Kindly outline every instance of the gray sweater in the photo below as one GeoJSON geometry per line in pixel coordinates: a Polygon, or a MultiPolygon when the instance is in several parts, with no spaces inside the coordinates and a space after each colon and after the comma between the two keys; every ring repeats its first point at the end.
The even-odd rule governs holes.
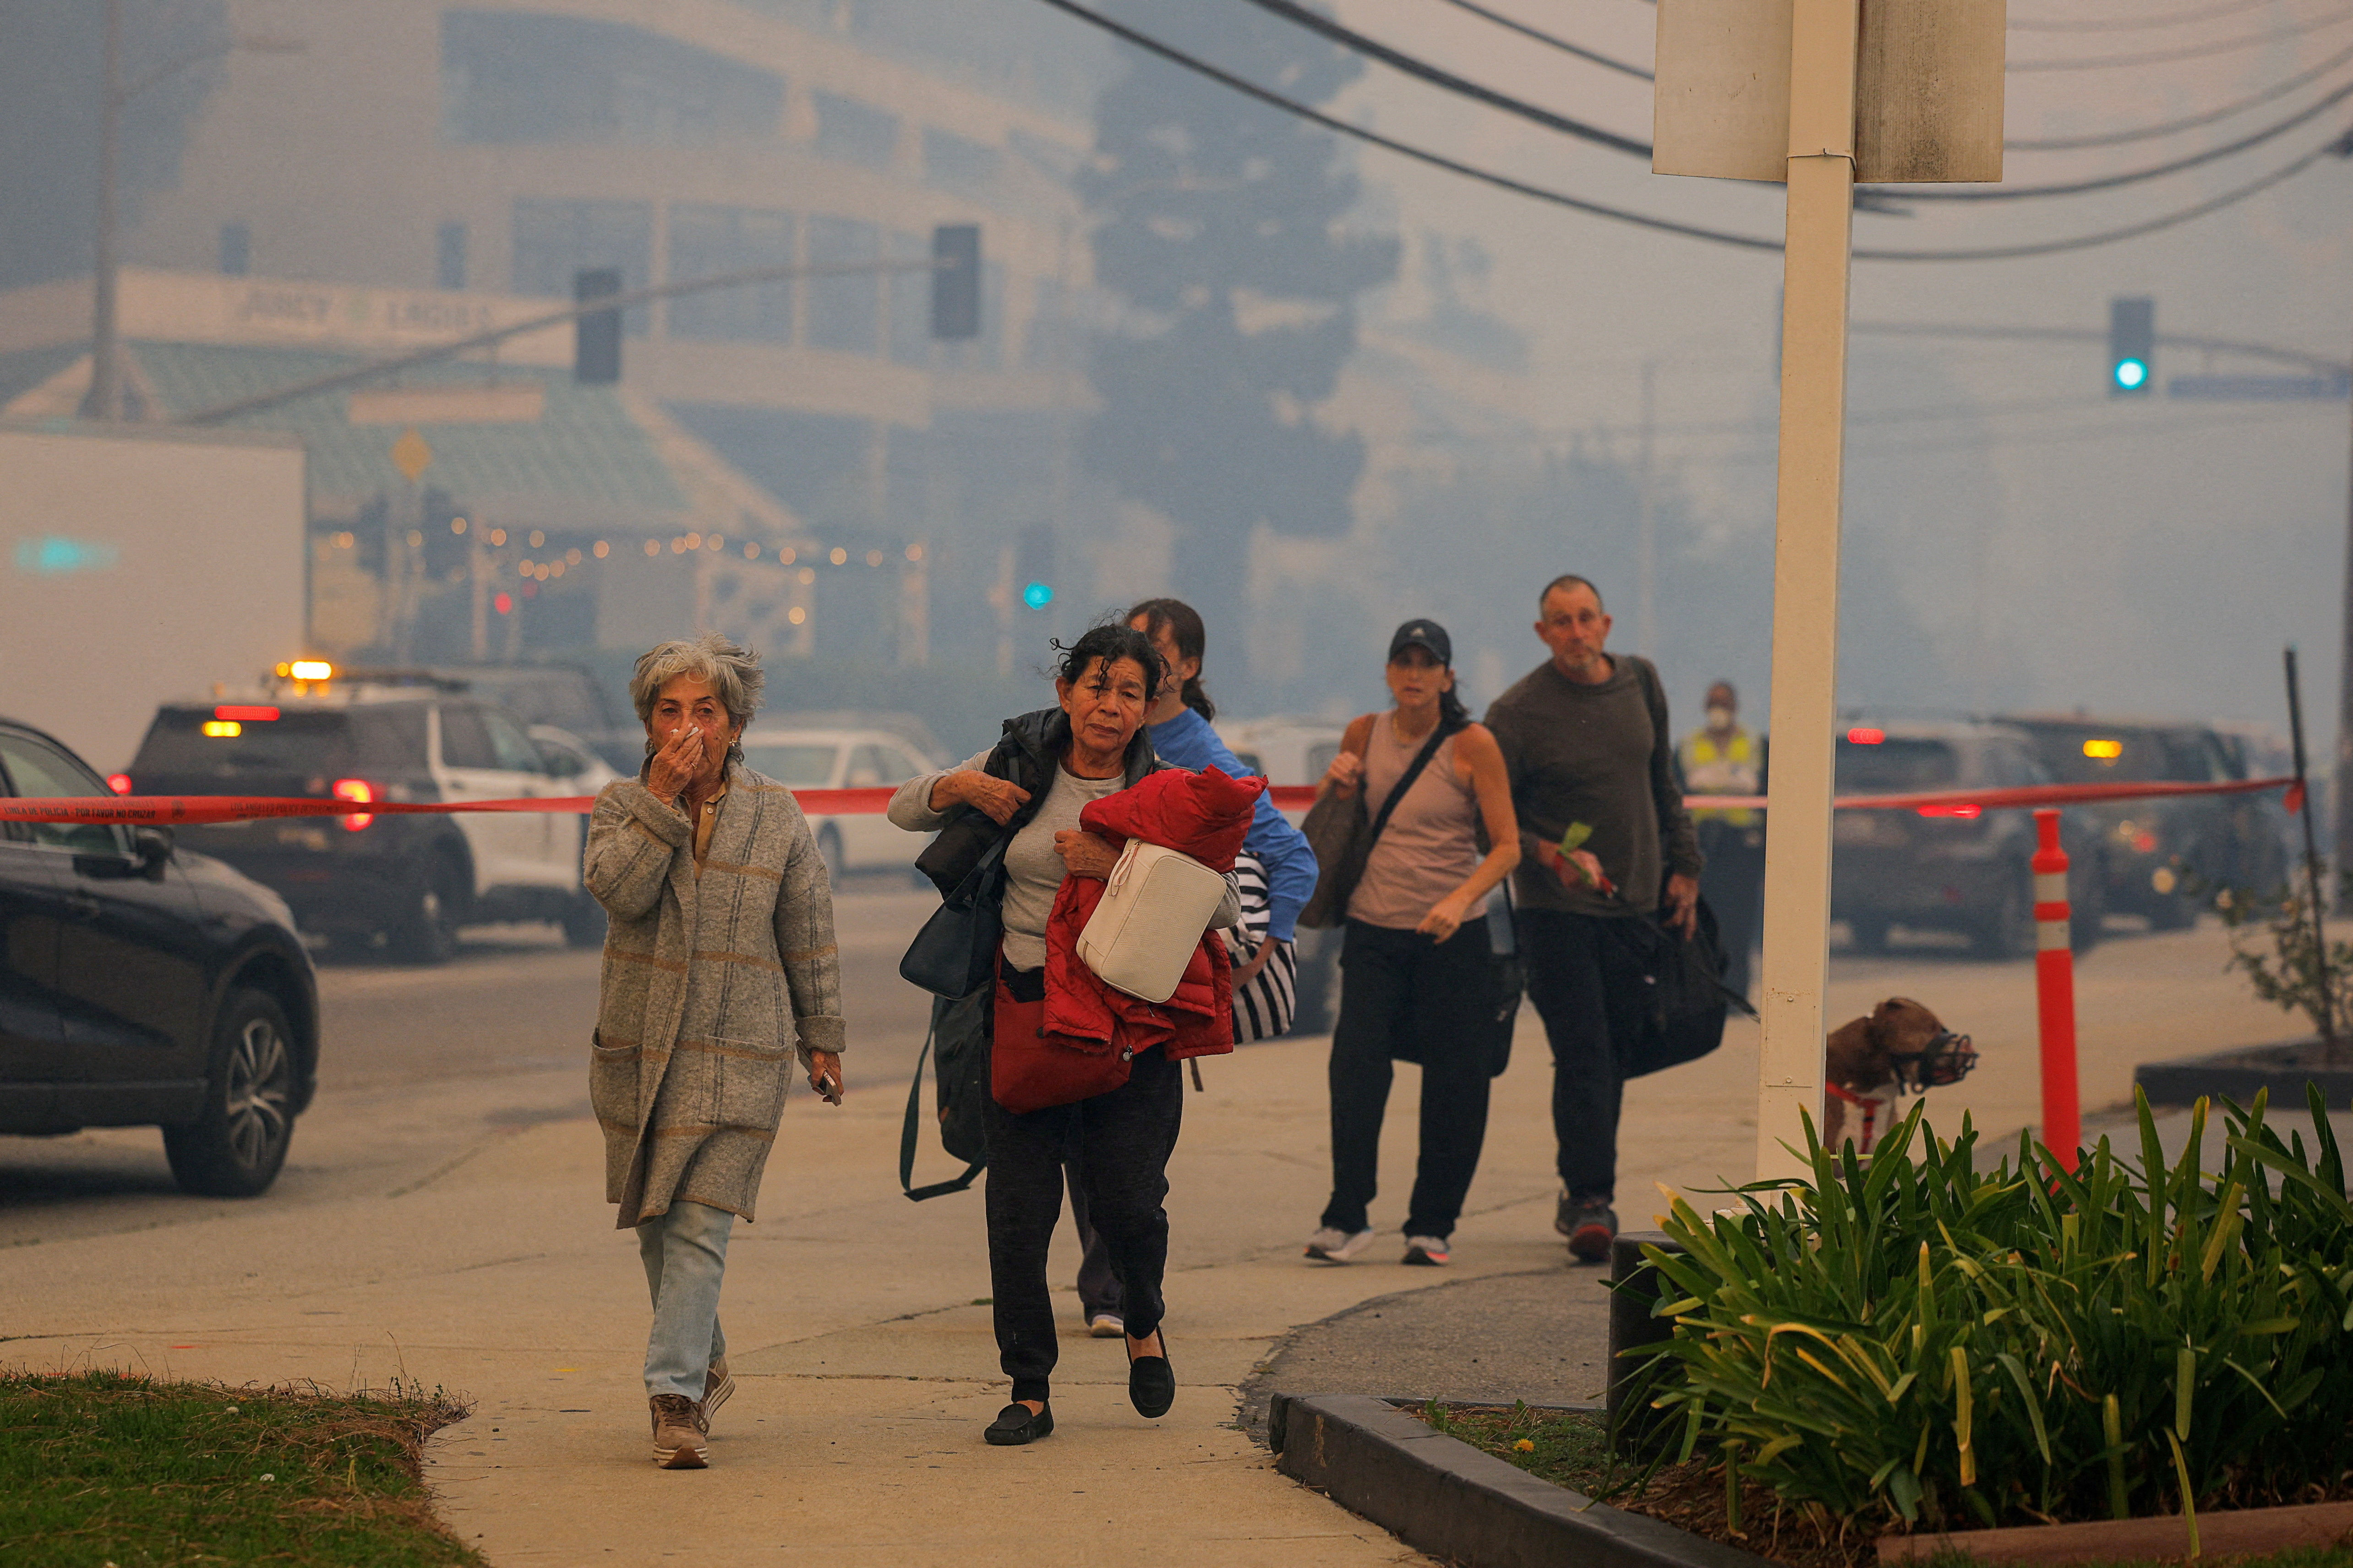
{"type": "Polygon", "coordinates": [[[1681,801],[1664,701],[1655,669],[1640,657],[1618,655],[1609,679],[1595,686],[1573,682],[1547,660],[1495,700],[1484,719],[1504,753],[1522,836],[1523,859],[1515,874],[1514,891],[1523,907],[1622,916],[1627,910],[1588,887],[1567,887],[1534,852],[1540,842],[1557,844],[1573,823],[1585,823],[1594,830],[1583,847],[1595,855],[1625,900],[1642,911],[1655,910],[1666,869],[1696,877],[1703,865],[1693,824],[1681,801]]]}

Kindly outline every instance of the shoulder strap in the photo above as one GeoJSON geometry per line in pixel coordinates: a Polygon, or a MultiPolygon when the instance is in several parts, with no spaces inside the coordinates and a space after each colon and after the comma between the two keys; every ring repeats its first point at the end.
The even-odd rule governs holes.
{"type": "Polygon", "coordinates": [[[935,1032],[929,1029],[913,1069],[902,1127],[899,1158],[899,1175],[904,1195],[912,1201],[919,1202],[947,1194],[966,1191],[985,1168],[986,1161],[970,1163],[959,1177],[917,1188],[911,1182],[919,1131],[922,1090],[925,1077],[924,1066],[933,1046],[935,1032]]]}
{"type": "Polygon", "coordinates": [[[1378,837],[1396,807],[1433,758],[1441,745],[1463,725],[1451,723],[1443,717],[1422,746],[1383,803],[1371,823],[1366,837],[1367,848],[1378,837]]]}

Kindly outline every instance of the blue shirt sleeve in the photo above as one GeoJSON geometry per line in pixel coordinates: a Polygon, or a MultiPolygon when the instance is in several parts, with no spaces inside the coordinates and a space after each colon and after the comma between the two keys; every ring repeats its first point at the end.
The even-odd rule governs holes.
{"type": "MultiPolygon", "coordinates": [[[[1244,847],[1265,865],[1269,889],[1270,936],[1283,942],[1294,941],[1296,917],[1314,892],[1320,871],[1304,835],[1282,814],[1270,796],[1261,795],[1244,847]]],[[[1247,772],[1202,716],[1188,709],[1167,722],[1151,727],[1150,735],[1156,756],[1193,770],[1213,765],[1234,776],[1244,776],[1247,772]]]]}

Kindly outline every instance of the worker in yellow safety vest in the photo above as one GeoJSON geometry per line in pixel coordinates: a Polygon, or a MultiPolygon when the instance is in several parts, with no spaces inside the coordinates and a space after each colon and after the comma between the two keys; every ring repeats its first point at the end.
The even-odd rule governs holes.
{"type": "MultiPolygon", "coordinates": [[[[1700,893],[1716,917],[1725,963],[1725,984],[1744,995],[1748,993],[1751,954],[1760,936],[1764,861],[1764,813],[1752,807],[1704,807],[1692,811],[1704,860],[1700,893]]],[[[1678,750],[1687,792],[1701,795],[1754,795],[1763,793],[1766,743],[1737,723],[1737,693],[1730,682],[1718,679],[1706,692],[1706,726],[1686,737],[1678,750]]]]}

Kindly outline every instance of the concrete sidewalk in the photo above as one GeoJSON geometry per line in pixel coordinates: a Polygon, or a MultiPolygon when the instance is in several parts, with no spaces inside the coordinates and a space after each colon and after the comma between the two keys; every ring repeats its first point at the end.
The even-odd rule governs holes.
{"type": "MultiPolygon", "coordinates": [[[[1316,1267],[1298,1256],[1328,1184],[1324,1039],[1281,1042],[1208,1062],[1173,1167],[1169,1343],[1182,1391],[1167,1418],[1145,1423],[1126,1405],[1122,1345],[1081,1338],[1070,1292],[1053,1438],[1028,1449],[987,1449],[979,1432],[1006,1397],[995,1361],[978,1193],[908,1205],[893,1182],[902,1095],[868,1089],[838,1111],[797,1097],[769,1168],[759,1224],[736,1230],[724,1310],[742,1391],[718,1419],[710,1471],[664,1474],[651,1468],[638,1368],[648,1315],[634,1246],[602,1203],[599,1141],[586,1117],[493,1121],[501,1103],[578,1104],[573,1070],[447,1084],[398,1107],[401,1117],[480,1130],[431,1174],[295,1208],[222,1204],[206,1222],[57,1239],[12,1250],[0,1278],[0,1329],[12,1366],[121,1365],[235,1384],[310,1378],[338,1387],[399,1377],[470,1394],[478,1413],[433,1445],[433,1479],[447,1519],[501,1566],[689,1558],[708,1568],[776,1560],[970,1565],[1063,1563],[1144,1552],[1168,1563],[1346,1564],[1421,1561],[1383,1532],[1282,1478],[1237,1420],[1237,1389],[1293,1329],[1400,1291],[1504,1274],[1486,1316],[1450,1328],[1444,1311],[1416,1311],[1415,1348],[1396,1367],[1405,1393],[1485,1387],[1485,1346],[1591,1331],[1596,1274],[1570,1271],[1550,1225],[1554,1193],[1548,1059],[1531,1010],[1495,1098],[1486,1155],[1447,1271],[1398,1265],[1416,1071],[1401,1067],[1385,1147],[1380,1245],[1357,1265],[1316,1267]]],[[[2084,986],[2118,1016],[2085,1028],[2087,1102],[2111,1098],[2136,1058],[2270,1037],[2277,1018],[2218,987],[2219,932],[2148,939],[2093,956],[2084,986]]],[[[1629,1229],[1651,1225],[1659,1182],[1694,1193],[1747,1177],[1753,1165],[1754,1026],[1736,1021],[1717,1055],[1629,1088],[1619,1206],[1629,1229]]],[[[2031,968],[1952,964],[1896,973],[1856,964],[1833,981],[1834,1019],[1896,989],[1922,995],[1988,1052],[1978,1075],[1939,1104],[1940,1122],[1972,1104],[1990,1128],[2014,1127],[2032,1103],[2031,968]]],[[[1514,1389],[1533,1401],[1588,1398],[1599,1385],[1590,1347],[1567,1346],[1549,1388],[1514,1389]]],[[[1064,1284],[1077,1265],[1066,1229],[1054,1267],[1064,1284]]],[[[927,1140],[924,1175],[946,1174],[947,1162],[927,1140]]]]}

